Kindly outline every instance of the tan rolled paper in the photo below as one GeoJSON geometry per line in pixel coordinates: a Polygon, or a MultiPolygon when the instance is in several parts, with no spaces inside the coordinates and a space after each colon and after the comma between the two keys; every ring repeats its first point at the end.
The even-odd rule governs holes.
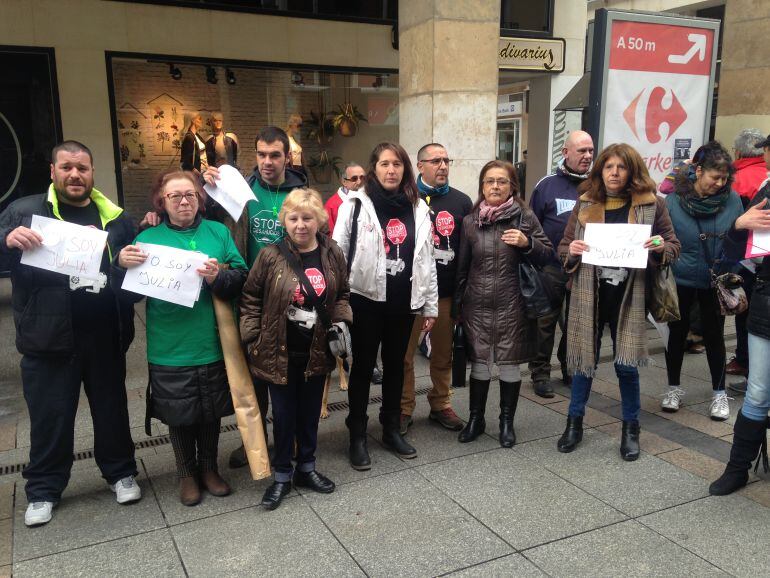
{"type": "Polygon", "coordinates": [[[261,415],[252,380],[243,351],[231,304],[212,295],[223,354],[238,427],[243,441],[252,477],[255,481],[272,475],[261,415]]]}

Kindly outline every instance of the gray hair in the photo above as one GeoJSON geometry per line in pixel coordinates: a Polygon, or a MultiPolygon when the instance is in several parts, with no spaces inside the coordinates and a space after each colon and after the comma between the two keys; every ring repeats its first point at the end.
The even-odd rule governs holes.
{"type": "Polygon", "coordinates": [[[759,129],[753,128],[748,128],[740,131],[734,142],[734,149],[738,158],[757,157],[763,156],[763,149],[755,145],[764,140],[764,136],[759,129]]]}
{"type": "Polygon", "coordinates": [[[346,164],[343,173],[343,175],[347,178],[348,172],[347,174],[347,169],[355,167],[359,167],[363,169],[363,166],[359,163],[351,161],[346,164]]]}

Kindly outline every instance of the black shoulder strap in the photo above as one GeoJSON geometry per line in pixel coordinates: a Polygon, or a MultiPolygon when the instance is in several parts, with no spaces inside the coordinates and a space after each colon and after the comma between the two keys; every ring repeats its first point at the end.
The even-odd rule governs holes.
{"type": "Polygon", "coordinates": [[[347,260],[347,272],[349,276],[351,270],[353,259],[355,255],[356,245],[357,241],[358,225],[357,221],[360,214],[362,204],[360,200],[354,198],[353,200],[355,207],[352,216],[351,230],[348,249],[347,260]]]}
{"type": "Polygon", "coordinates": [[[277,245],[282,255],[296,275],[303,288],[307,298],[314,307],[323,326],[328,329],[332,325],[331,320],[325,305],[319,298],[306,275],[299,261],[289,248],[288,242],[285,238],[277,245]]]}

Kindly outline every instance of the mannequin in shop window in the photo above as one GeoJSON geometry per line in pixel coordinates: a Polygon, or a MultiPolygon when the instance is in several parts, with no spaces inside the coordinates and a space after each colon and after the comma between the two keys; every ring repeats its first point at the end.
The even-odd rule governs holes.
{"type": "Polygon", "coordinates": [[[205,143],[199,133],[203,123],[201,114],[197,111],[185,112],[184,119],[184,135],[181,148],[180,158],[180,162],[182,170],[193,171],[198,174],[204,172],[208,167],[208,161],[205,143]]]}
{"type": "Polygon", "coordinates": [[[289,163],[291,168],[298,170],[307,176],[303,161],[303,151],[302,147],[296,139],[300,134],[303,121],[301,115],[294,113],[289,118],[285,131],[288,136],[290,145],[289,163]]]}
{"type": "Polygon", "coordinates": [[[223,119],[223,113],[216,111],[211,114],[209,122],[212,133],[206,141],[205,146],[209,164],[216,167],[226,164],[232,166],[237,167],[237,161],[239,145],[238,137],[234,133],[225,131],[223,119]]]}

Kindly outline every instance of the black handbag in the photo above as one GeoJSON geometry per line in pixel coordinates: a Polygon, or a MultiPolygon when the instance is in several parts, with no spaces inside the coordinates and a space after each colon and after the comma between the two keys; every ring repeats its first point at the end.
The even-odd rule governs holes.
{"type": "MultiPolygon", "coordinates": [[[[543,268],[532,263],[524,253],[520,251],[520,260],[518,268],[520,289],[524,302],[526,318],[535,319],[553,314],[558,308],[555,303],[557,301],[551,280],[543,268]]],[[[523,215],[520,215],[518,229],[521,230],[523,215]]]]}
{"type": "MultiPolygon", "coordinates": [[[[724,266],[722,258],[712,259],[708,246],[708,240],[709,234],[703,232],[699,221],[696,219],[699,235],[703,248],[706,261],[709,266],[712,287],[715,288],[720,308],[721,315],[725,316],[741,314],[748,309],[748,299],[743,286],[743,278],[732,272],[723,272],[719,275],[720,267],[724,266]]],[[[722,233],[717,237],[724,238],[727,233],[722,233]]],[[[721,255],[724,256],[724,248],[721,255]]]]}

